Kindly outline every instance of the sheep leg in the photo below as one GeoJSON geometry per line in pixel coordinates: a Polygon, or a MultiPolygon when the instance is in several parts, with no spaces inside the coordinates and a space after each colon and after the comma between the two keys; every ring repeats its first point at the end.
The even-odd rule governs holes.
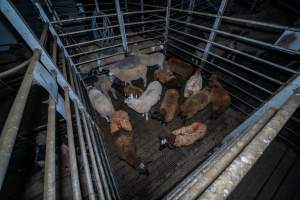
{"type": "Polygon", "coordinates": [[[144,86],[145,88],[147,85],[147,76],[146,75],[147,74],[143,75],[142,80],[143,78],[144,86]]]}
{"type": "Polygon", "coordinates": [[[117,99],[116,90],[114,88],[110,88],[112,89],[110,90],[114,98],[117,99]]]}
{"type": "Polygon", "coordinates": [[[148,111],[146,114],[146,121],[148,121],[149,120],[148,111]]]}

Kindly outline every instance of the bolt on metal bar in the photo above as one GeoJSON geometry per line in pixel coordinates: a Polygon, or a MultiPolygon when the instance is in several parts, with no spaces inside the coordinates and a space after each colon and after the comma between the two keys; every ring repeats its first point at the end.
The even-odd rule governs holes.
{"type": "Polygon", "coordinates": [[[230,194],[259,158],[270,144],[275,138],[291,116],[300,105],[300,87],[294,91],[294,93],[276,114],[244,149],[232,162],[223,172],[203,193],[198,199],[220,199],[227,198],[230,194]]]}
{"type": "Polygon", "coordinates": [[[41,54],[41,50],[35,49],[33,55],[22,82],[8,115],[7,119],[1,132],[0,139],[0,158],[1,162],[0,169],[0,189],[1,189],[9,163],[10,159],[12,153],[16,138],[23,115],[23,114],[33,79],[33,72],[38,62],[39,58],[41,54]]]}
{"type": "MultiPolygon", "coordinates": [[[[222,0],[216,17],[214,23],[212,27],[212,31],[211,32],[208,41],[211,41],[207,43],[203,54],[202,56],[203,60],[207,60],[208,56],[209,51],[210,52],[212,44],[211,42],[213,42],[215,40],[216,34],[215,30],[218,30],[221,24],[221,18],[223,15],[225,11],[227,4],[228,1],[226,0],[222,0]]],[[[204,61],[201,61],[201,65],[204,65],[204,61]]],[[[189,23],[188,21],[187,23],[189,23]]]]}
{"type": "Polygon", "coordinates": [[[167,3],[166,11],[165,24],[164,42],[164,53],[165,55],[167,50],[168,34],[170,19],[170,14],[171,2],[172,4],[171,0],[168,0],[167,3]]]}
{"type": "MultiPolygon", "coordinates": [[[[239,18],[225,16],[221,16],[222,20],[227,20],[233,22],[238,22],[244,24],[250,24],[254,25],[259,26],[276,29],[281,30],[289,30],[299,32],[300,30],[300,28],[294,27],[283,26],[281,25],[264,22],[254,21],[255,20],[250,20],[239,18]]],[[[171,8],[171,10],[176,11],[198,15],[209,17],[213,17],[213,18],[217,17],[217,15],[203,12],[195,11],[189,11],[175,8],[171,8]]]]}
{"type": "MultiPolygon", "coordinates": [[[[50,95],[49,96],[48,117],[47,127],[46,146],[45,165],[44,182],[44,186],[43,199],[46,200],[51,200],[56,199],[56,165],[55,161],[56,157],[55,151],[56,129],[56,102],[54,97],[50,95]]],[[[55,80],[56,76],[56,75],[55,71],[52,71],[52,76],[55,80]]]]}
{"type": "Polygon", "coordinates": [[[186,22],[170,18],[170,21],[176,22],[177,23],[186,25],[203,30],[208,31],[215,31],[215,32],[224,36],[236,38],[253,44],[263,46],[263,47],[273,49],[282,52],[294,55],[300,55],[300,52],[293,51],[288,49],[284,48],[258,40],[245,37],[219,30],[217,30],[207,27],[204,26],[191,23],[186,23],[186,22]]]}
{"type": "MultiPolygon", "coordinates": [[[[284,83],[276,79],[270,77],[261,73],[251,69],[243,65],[236,62],[229,60],[231,59],[224,58],[214,53],[208,52],[208,55],[212,55],[214,57],[222,60],[228,63],[238,66],[238,67],[254,74],[259,76],[263,78],[279,85],[285,84],[284,83]]],[[[194,48],[203,52],[206,51],[200,47],[194,46],[188,43],[171,36],[170,37],[171,39],[186,45],[190,47],[194,48]]],[[[204,61],[204,58],[203,59],[204,61]]]]}
{"type": "MultiPolygon", "coordinates": [[[[119,44],[115,45],[107,47],[100,48],[89,51],[79,53],[70,55],[70,58],[74,57],[83,56],[81,55],[86,55],[99,52],[100,51],[108,49],[117,47],[122,46],[122,44],[119,44]]],[[[164,37],[162,36],[156,36],[158,37],[149,38],[135,41],[131,42],[128,42],[128,44],[131,44],[143,42],[151,40],[155,40],[156,39],[164,37]]]]}
{"type": "Polygon", "coordinates": [[[267,64],[284,71],[295,74],[300,74],[300,73],[296,71],[283,66],[267,60],[252,55],[241,51],[239,50],[234,49],[218,43],[209,41],[207,40],[193,35],[170,28],[168,29],[179,34],[190,37],[191,38],[199,40],[205,42],[209,42],[215,46],[219,47],[223,49],[228,50],[233,52],[247,57],[253,59],[262,63],[267,64]]]}

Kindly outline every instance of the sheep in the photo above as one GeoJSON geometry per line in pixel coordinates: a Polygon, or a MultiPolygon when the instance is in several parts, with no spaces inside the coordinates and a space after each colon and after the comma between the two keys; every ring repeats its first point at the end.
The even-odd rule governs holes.
{"type": "Polygon", "coordinates": [[[158,81],[154,81],[150,83],[147,88],[142,95],[138,98],[134,98],[130,97],[126,99],[125,98],[125,103],[131,108],[137,112],[143,114],[143,115],[146,114],[146,120],[148,120],[148,114],[152,106],[156,104],[159,100],[161,95],[162,90],[162,86],[158,81]]]}
{"type": "Polygon", "coordinates": [[[125,82],[125,84],[127,84],[132,85],[132,81],[141,78],[143,79],[144,84],[145,88],[147,84],[147,66],[140,64],[139,64],[134,67],[122,68],[118,67],[114,67],[109,69],[110,72],[109,73],[110,76],[115,76],[120,79],[120,80],[125,82]]]}
{"type": "Polygon", "coordinates": [[[171,149],[178,147],[187,146],[191,145],[197,141],[198,140],[203,138],[207,133],[207,126],[203,123],[199,122],[195,122],[190,125],[182,127],[173,131],[171,134],[166,137],[160,137],[160,145],[159,150],[162,150],[167,147],[171,149]]]}
{"type": "Polygon", "coordinates": [[[165,56],[161,53],[147,54],[143,54],[139,53],[136,55],[129,56],[115,63],[109,65],[104,68],[109,69],[110,73],[110,75],[114,75],[115,76],[126,83],[132,85],[132,81],[137,79],[142,78],[144,83],[144,87],[146,87],[147,83],[147,66],[152,66],[157,65],[161,67],[163,67],[164,59],[165,61],[165,56]]]}
{"type": "Polygon", "coordinates": [[[212,118],[217,118],[217,116],[221,114],[227,110],[231,103],[231,98],[227,91],[224,89],[220,82],[218,82],[217,77],[215,74],[212,74],[208,82],[208,87],[210,88],[211,92],[212,113],[212,118]]]}
{"type": "Polygon", "coordinates": [[[129,85],[124,88],[124,93],[125,97],[127,97],[132,96],[137,98],[141,96],[143,92],[143,89],[140,88],[132,85],[129,85]]]}
{"type": "Polygon", "coordinates": [[[128,114],[124,111],[120,110],[111,114],[110,118],[111,120],[110,126],[111,128],[111,133],[113,137],[115,149],[116,149],[118,157],[125,162],[135,169],[139,171],[139,173],[148,176],[149,172],[146,166],[142,161],[137,155],[136,152],[136,146],[134,142],[133,132],[131,123],[130,122],[128,114]]]}
{"type": "Polygon", "coordinates": [[[175,115],[178,105],[179,94],[177,90],[175,89],[170,89],[166,91],[163,99],[161,103],[159,112],[154,112],[151,116],[152,118],[157,119],[165,123],[172,121],[175,115]]]}
{"type": "Polygon", "coordinates": [[[187,99],[185,101],[180,107],[180,115],[184,120],[192,117],[198,112],[202,110],[206,107],[208,106],[211,101],[211,94],[209,89],[207,88],[205,88],[196,94],[194,94],[187,99]]]}
{"type": "Polygon", "coordinates": [[[105,118],[108,123],[109,121],[109,117],[111,113],[115,111],[115,110],[112,103],[109,98],[108,98],[99,90],[93,87],[89,87],[88,90],[88,95],[91,103],[94,109],[99,113],[101,117],[105,118]]]}
{"type": "Polygon", "coordinates": [[[191,65],[176,58],[173,57],[168,60],[168,64],[172,72],[177,74],[181,76],[185,79],[188,79],[194,72],[194,67],[191,65]]]}
{"type": "Polygon", "coordinates": [[[112,82],[110,78],[111,77],[107,77],[109,76],[102,74],[104,75],[97,76],[98,83],[100,87],[100,90],[109,98],[110,98],[109,94],[109,90],[110,91],[115,99],[117,99],[117,97],[115,89],[110,86],[112,86],[112,82]]]}
{"type": "Polygon", "coordinates": [[[160,68],[158,68],[158,69],[154,71],[154,79],[159,81],[161,83],[165,85],[166,85],[167,88],[179,88],[180,86],[180,85],[177,79],[172,73],[167,71],[167,70],[160,68]]]}
{"type": "Polygon", "coordinates": [[[184,97],[187,98],[194,94],[198,93],[202,88],[202,84],[203,80],[201,75],[201,71],[202,70],[198,69],[193,76],[190,77],[186,84],[184,91],[184,97]]]}

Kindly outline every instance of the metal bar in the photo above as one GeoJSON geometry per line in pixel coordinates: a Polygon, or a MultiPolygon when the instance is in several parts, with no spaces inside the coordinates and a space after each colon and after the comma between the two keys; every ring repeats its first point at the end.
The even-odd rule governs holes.
{"type": "MultiPolygon", "coordinates": [[[[56,157],[55,151],[56,125],[56,102],[54,97],[50,95],[49,96],[48,117],[47,127],[46,146],[45,166],[44,181],[44,186],[43,199],[46,200],[52,200],[56,199],[56,165],[55,161],[56,157]]],[[[56,75],[55,71],[52,72],[52,76],[55,80],[56,75]]]]}
{"type": "MultiPolygon", "coordinates": [[[[202,56],[203,60],[207,60],[208,56],[208,51],[209,53],[212,45],[211,43],[212,41],[213,42],[216,36],[216,34],[215,30],[218,30],[221,23],[221,18],[223,15],[225,11],[227,4],[227,0],[222,0],[216,17],[208,40],[211,41],[208,43],[207,43],[203,54],[202,56]]],[[[201,61],[201,65],[204,65],[204,61],[201,61]]]]}
{"type": "MultiPolygon", "coordinates": [[[[141,3],[140,7],[141,11],[141,21],[144,21],[144,0],[140,0],[140,5],[141,3]]],[[[143,32],[145,28],[143,24],[142,29],[143,32]]]]}
{"type": "MultiPolygon", "coordinates": [[[[106,167],[105,160],[106,154],[100,152],[105,152],[105,151],[100,143],[100,148],[99,145],[94,146],[99,148],[95,148],[96,156],[96,160],[98,164],[100,172],[101,175],[103,180],[105,180],[105,174],[111,177],[107,179],[108,182],[113,185],[113,189],[117,189],[116,188],[113,177],[111,173],[111,169],[109,169],[106,167]]],[[[91,123],[88,123],[89,130],[91,135],[91,141],[93,144],[97,144],[96,138],[96,134],[92,127],[91,123]]],[[[118,191],[117,191],[110,193],[114,195],[112,198],[113,199],[120,199],[118,196],[118,191]]],[[[106,188],[105,191],[108,192],[110,191],[106,188]]]]}
{"type": "Polygon", "coordinates": [[[40,42],[42,46],[45,46],[46,43],[48,38],[49,24],[47,23],[45,23],[43,29],[42,33],[40,37],[40,42]]]}
{"type": "Polygon", "coordinates": [[[300,87],[295,92],[283,106],[276,114],[247,146],[240,154],[223,172],[207,189],[200,197],[199,199],[220,199],[227,198],[234,189],[251,168],[258,159],[263,153],[270,144],[275,138],[280,131],[291,116],[300,105],[300,87]]]}
{"type": "Polygon", "coordinates": [[[166,55],[167,48],[168,38],[168,32],[170,20],[170,12],[171,4],[171,0],[168,0],[167,3],[166,11],[165,24],[164,42],[164,54],[166,55]]]}
{"type": "Polygon", "coordinates": [[[22,82],[9,113],[7,119],[1,132],[0,139],[0,158],[1,162],[0,169],[0,190],[2,186],[8,166],[17,135],[22,118],[25,107],[30,90],[33,78],[33,73],[34,69],[37,64],[41,54],[41,51],[35,48],[32,59],[28,67],[22,82]]]}
{"type": "MultiPolygon", "coordinates": [[[[62,20],[56,21],[52,21],[49,23],[54,24],[61,23],[74,22],[78,22],[83,20],[87,20],[95,18],[108,17],[117,17],[117,14],[113,13],[114,14],[109,14],[97,16],[91,16],[81,17],[69,19],[62,20]]],[[[166,10],[164,9],[157,9],[155,10],[146,10],[142,13],[146,14],[145,13],[159,12],[163,12],[166,10]]],[[[122,14],[124,15],[128,15],[141,14],[141,11],[133,11],[131,12],[126,12],[122,14]]]]}
{"type": "MultiPolygon", "coordinates": [[[[79,56],[86,55],[99,52],[100,51],[108,49],[117,47],[122,46],[122,44],[118,44],[116,45],[115,45],[107,47],[100,48],[89,51],[79,53],[70,55],[70,59],[71,58],[79,56]]],[[[143,42],[151,40],[154,40],[162,37],[164,36],[156,36],[158,37],[149,38],[145,39],[132,42],[128,42],[128,44],[132,44],[136,43],[143,42]]]]}
{"type": "Polygon", "coordinates": [[[233,52],[247,57],[253,59],[262,63],[267,64],[284,71],[295,74],[299,74],[300,73],[296,71],[285,67],[281,65],[275,63],[258,57],[252,55],[235,49],[228,47],[224,45],[219,44],[215,42],[212,42],[207,40],[193,35],[170,28],[168,29],[179,34],[190,37],[194,39],[201,40],[199,41],[207,42],[211,43],[211,44],[226,50],[229,50],[233,52]]]}
{"type": "MultiPolygon", "coordinates": [[[[70,32],[59,34],[57,34],[61,37],[72,35],[84,33],[93,31],[98,30],[100,30],[108,28],[116,28],[120,26],[118,25],[110,25],[112,26],[103,27],[88,29],[77,31],[70,32]]],[[[143,24],[152,23],[164,22],[164,20],[159,19],[157,20],[153,20],[138,22],[125,23],[124,25],[127,26],[131,26],[143,24]]]]}
{"type": "MultiPolygon", "coordinates": [[[[300,30],[300,28],[296,27],[292,27],[284,26],[276,24],[269,23],[265,22],[261,22],[252,20],[237,18],[234,17],[222,16],[222,20],[227,20],[233,22],[238,22],[244,25],[246,24],[250,24],[254,25],[259,26],[281,30],[289,30],[299,32],[300,30]]],[[[199,15],[207,17],[217,17],[217,15],[203,12],[195,11],[189,11],[181,9],[173,8],[171,8],[171,10],[176,11],[188,13],[199,15]]]]}
{"type": "Polygon", "coordinates": [[[99,12],[100,14],[100,8],[99,7],[98,0],[94,0],[95,4],[95,8],[98,14],[99,12]]]}
{"type": "MultiPolygon", "coordinates": [[[[82,127],[80,118],[79,113],[78,106],[75,102],[74,104],[75,112],[77,128],[78,135],[82,158],[84,170],[84,174],[86,179],[88,192],[89,199],[96,199],[95,196],[95,192],[94,192],[92,180],[90,171],[89,166],[86,149],[84,141],[84,139],[82,131],[82,127]]],[[[73,74],[71,70],[69,70],[70,83],[71,83],[72,88],[76,90],[74,82],[73,74]]],[[[102,197],[100,193],[101,199],[104,199],[103,196],[102,197]]],[[[68,140],[69,138],[69,133],[68,135],[68,140]]],[[[77,93],[78,94],[79,94],[78,90],[77,93]]],[[[75,138],[73,137],[72,137],[73,139],[75,138]]],[[[70,165],[72,164],[71,162],[70,165]]]]}
{"type": "MultiPolygon", "coordinates": [[[[84,45],[90,44],[95,42],[109,39],[114,39],[122,37],[120,36],[122,35],[118,35],[110,37],[96,39],[94,40],[87,41],[79,43],[68,45],[65,46],[65,48],[71,48],[84,45]]],[[[126,34],[127,37],[129,37],[142,34],[152,32],[165,30],[161,28],[157,29],[144,31],[139,32],[131,33],[126,34]]]]}
{"type": "MultiPolygon", "coordinates": [[[[270,81],[279,85],[285,84],[284,83],[278,80],[263,74],[263,73],[258,72],[249,68],[248,67],[230,60],[231,59],[224,58],[214,53],[208,52],[208,56],[209,55],[215,56],[214,57],[222,60],[231,64],[238,66],[238,67],[243,69],[254,74],[266,79],[270,81]]],[[[170,37],[171,39],[186,45],[190,47],[194,48],[203,52],[205,51],[205,50],[199,47],[195,46],[183,41],[171,36],[170,37]]],[[[204,58],[200,59],[203,60],[204,58]]]]}
{"type": "Polygon", "coordinates": [[[170,22],[171,21],[178,23],[187,25],[193,27],[198,28],[202,30],[209,31],[214,31],[219,34],[230,37],[232,37],[248,42],[253,44],[262,46],[264,47],[273,49],[281,52],[288,53],[294,55],[300,55],[300,52],[293,51],[288,49],[284,48],[271,44],[254,39],[249,38],[230,33],[223,31],[217,30],[207,27],[200,25],[190,23],[186,23],[186,22],[170,18],[170,22]]]}
{"type": "MultiPolygon", "coordinates": [[[[189,0],[189,6],[188,11],[193,11],[194,9],[195,4],[195,0],[189,0]]],[[[191,19],[191,12],[188,12],[187,17],[187,18],[186,22],[189,23],[190,23],[191,19]]],[[[186,26],[185,28],[185,32],[188,32],[188,28],[186,26]]]]}
{"type": "MultiPolygon", "coordinates": [[[[206,60],[205,62],[224,72],[236,78],[241,80],[246,83],[255,87],[268,94],[273,95],[273,92],[266,89],[246,79],[237,75],[232,72],[217,65],[213,63],[206,60]]],[[[172,44],[169,44],[169,46],[173,46],[172,47],[177,49],[197,59],[202,60],[202,58],[201,58],[196,55],[192,54],[189,52],[172,44]]],[[[200,48],[199,49],[200,51],[200,48]]]]}
{"type": "Polygon", "coordinates": [[[123,15],[120,8],[119,0],[115,0],[115,4],[116,10],[118,17],[119,26],[122,40],[122,43],[123,49],[126,55],[128,52],[128,48],[127,41],[126,32],[125,28],[123,15]]]}
{"type": "MultiPolygon", "coordinates": [[[[98,152],[96,152],[94,148],[98,147],[97,146],[94,142],[92,145],[90,134],[91,134],[88,128],[86,118],[84,113],[82,112],[81,114],[84,126],[85,134],[85,135],[87,142],[89,153],[90,158],[92,163],[92,168],[95,179],[97,190],[99,195],[98,195],[99,197],[103,195],[104,193],[102,186],[101,180],[99,175],[104,173],[103,171],[99,172],[99,171],[101,167],[100,166],[98,171],[98,169],[95,156],[98,152]]],[[[101,177],[104,178],[103,183],[106,184],[106,177],[104,176],[101,177]]],[[[107,195],[107,197],[110,197],[110,195],[107,195]]],[[[108,187],[109,186],[105,187],[108,188],[108,187]]],[[[103,199],[105,199],[104,197],[103,199]]]]}
{"type": "Polygon", "coordinates": [[[57,36],[54,36],[54,39],[52,45],[53,45],[52,48],[52,58],[56,65],[57,59],[57,36]]]}

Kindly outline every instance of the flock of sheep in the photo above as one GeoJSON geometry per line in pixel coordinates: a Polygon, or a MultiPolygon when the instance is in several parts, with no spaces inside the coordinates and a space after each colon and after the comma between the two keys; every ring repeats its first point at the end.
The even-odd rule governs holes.
{"type": "MultiPolygon", "coordinates": [[[[212,116],[214,118],[221,114],[230,106],[231,100],[228,93],[217,79],[216,75],[212,74],[208,81],[207,85],[203,88],[203,82],[200,68],[194,71],[194,67],[176,58],[171,58],[166,62],[163,53],[143,54],[139,53],[131,55],[116,63],[110,65],[101,70],[107,72],[97,77],[99,86],[98,88],[91,86],[88,87],[88,95],[94,109],[104,118],[110,123],[110,130],[114,140],[115,148],[119,157],[135,169],[141,174],[148,175],[149,173],[146,164],[136,155],[136,147],[133,137],[133,130],[128,113],[122,110],[116,111],[109,95],[109,90],[113,97],[117,99],[116,90],[127,98],[123,101],[128,107],[141,114],[148,120],[149,117],[160,120],[163,123],[171,122],[174,118],[179,107],[179,114],[185,124],[186,119],[192,118],[197,113],[211,104],[212,116]],[[179,90],[182,84],[178,81],[177,76],[187,80],[184,89],[184,96],[185,100],[183,104],[179,106],[179,90]],[[158,65],[159,68],[155,70],[153,75],[155,80],[147,85],[147,77],[148,67],[158,65]],[[133,85],[132,80],[143,79],[145,90],[133,85]],[[159,110],[150,112],[152,107],[160,101],[162,95],[161,101],[159,110]],[[162,96],[163,86],[167,88],[165,93],[162,96]]],[[[178,147],[190,145],[205,136],[207,132],[207,126],[202,122],[195,122],[191,124],[175,130],[166,137],[161,137],[159,141],[161,150],[167,147],[171,149],[178,147]]]]}

